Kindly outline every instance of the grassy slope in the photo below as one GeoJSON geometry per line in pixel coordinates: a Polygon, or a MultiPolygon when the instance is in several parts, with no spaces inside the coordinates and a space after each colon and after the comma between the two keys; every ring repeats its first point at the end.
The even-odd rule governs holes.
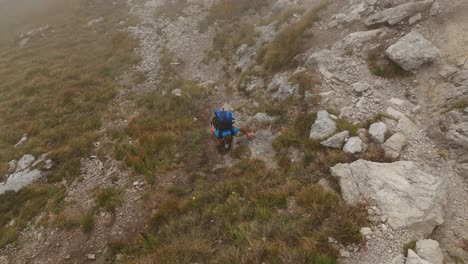
{"type": "Polygon", "coordinates": [[[0,224],[0,235],[10,237],[7,242],[14,242],[14,233],[39,212],[28,208],[40,208],[54,199],[55,188],[52,183],[66,179],[71,182],[80,173],[80,158],[88,156],[98,135],[97,131],[101,125],[101,118],[107,109],[110,101],[116,93],[117,85],[115,78],[121,70],[138,61],[133,52],[136,42],[125,33],[116,29],[120,20],[127,18],[128,14],[125,1],[99,1],[72,0],[68,1],[44,0],[30,4],[30,1],[13,1],[6,3],[8,8],[0,8],[0,116],[0,173],[5,174],[8,161],[28,153],[36,155],[49,152],[56,165],[48,179],[49,184],[29,188],[16,194],[7,194],[0,196],[0,212],[2,216],[0,224]],[[52,26],[46,37],[33,40],[23,48],[16,48],[16,36],[20,34],[48,24],[52,26]],[[104,17],[104,21],[93,28],[83,27],[87,22],[100,16],[104,17]],[[18,148],[13,147],[23,133],[27,133],[29,138],[27,144],[18,148]],[[5,224],[15,218],[13,226],[6,228],[5,224]]]}

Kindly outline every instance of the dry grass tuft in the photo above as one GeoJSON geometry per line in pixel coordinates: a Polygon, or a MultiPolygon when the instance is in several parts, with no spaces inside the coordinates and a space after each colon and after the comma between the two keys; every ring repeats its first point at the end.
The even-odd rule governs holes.
{"type": "Polygon", "coordinates": [[[304,41],[306,38],[306,30],[312,26],[313,22],[317,20],[319,12],[327,5],[328,1],[324,0],[319,2],[316,6],[306,12],[300,20],[282,29],[274,40],[266,46],[262,52],[260,52],[258,59],[268,71],[276,71],[290,63],[291,59],[298,54],[304,49],[304,41]]]}

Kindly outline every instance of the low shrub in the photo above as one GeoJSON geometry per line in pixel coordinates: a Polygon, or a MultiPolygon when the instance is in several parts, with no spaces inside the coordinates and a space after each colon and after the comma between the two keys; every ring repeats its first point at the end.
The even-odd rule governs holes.
{"type": "Polygon", "coordinates": [[[122,192],[112,187],[106,187],[108,188],[101,189],[97,194],[96,201],[97,199],[97,206],[102,209],[109,212],[114,213],[117,207],[121,206],[122,202],[122,192]]]}
{"type": "Polygon", "coordinates": [[[81,228],[83,232],[87,234],[91,233],[94,228],[95,224],[94,212],[92,210],[90,211],[85,213],[82,217],[80,221],[81,228]]]}

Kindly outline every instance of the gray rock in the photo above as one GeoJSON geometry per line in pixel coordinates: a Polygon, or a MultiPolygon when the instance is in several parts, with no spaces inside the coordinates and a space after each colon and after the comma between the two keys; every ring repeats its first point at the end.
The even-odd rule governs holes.
{"type": "Polygon", "coordinates": [[[409,24],[412,25],[422,20],[422,15],[423,14],[419,13],[413,16],[409,19],[409,24]]]}
{"type": "Polygon", "coordinates": [[[46,170],[50,170],[53,166],[54,164],[52,160],[49,159],[45,161],[43,168],[46,170]]]}
{"type": "Polygon", "coordinates": [[[276,74],[275,76],[270,83],[267,88],[267,92],[269,92],[274,100],[283,101],[287,99],[296,94],[297,94],[299,88],[298,85],[294,85],[290,83],[289,82],[288,77],[290,76],[286,73],[276,74]]]}
{"type": "Polygon", "coordinates": [[[29,167],[35,160],[35,157],[29,154],[25,155],[24,155],[17,163],[16,171],[14,172],[22,171],[29,167]]]}
{"type": "Polygon", "coordinates": [[[435,1],[432,5],[430,11],[430,15],[433,16],[438,15],[440,12],[440,5],[438,1],[435,1]]]}
{"type": "Polygon", "coordinates": [[[416,251],[421,258],[433,264],[443,264],[443,255],[438,242],[434,240],[428,239],[424,239],[426,240],[418,240],[416,244],[416,251]]]}
{"type": "Polygon", "coordinates": [[[363,149],[363,143],[360,137],[351,137],[344,146],[343,151],[347,153],[351,153],[352,154],[361,152],[363,149]]]}
{"type": "Polygon", "coordinates": [[[31,170],[29,168],[24,170],[16,172],[15,173],[10,175],[5,183],[0,183],[0,194],[2,194],[7,191],[18,191],[27,185],[35,181],[41,177],[42,173],[38,170],[37,169],[31,170]]]}
{"type": "Polygon", "coordinates": [[[433,61],[440,56],[440,52],[438,48],[433,45],[430,41],[426,39],[419,33],[415,31],[412,31],[386,50],[386,54],[390,57],[389,58],[401,66],[404,70],[408,71],[417,69],[422,65],[433,61]]]}
{"type": "Polygon", "coordinates": [[[180,97],[182,94],[182,90],[178,88],[173,90],[172,91],[172,95],[177,96],[175,97],[180,97]]]}
{"type": "Polygon", "coordinates": [[[335,133],[336,129],[337,129],[336,124],[336,122],[331,118],[329,114],[326,110],[322,110],[317,113],[317,118],[313,125],[312,126],[310,133],[309,138],[314,139],[321,140],[328,137],[334,133],[335,133]]]}
{"type": "Polygon", "coordinates": [[[403,254],[401,254],[397,255],[397,256],[393,258],[392,262],[389,264],[404,264],[404,261],[405,259],[403,254]]]}
{"type": "Polygon", "coordinates": [[[26,143],[28,139],[27,134],[23,134],[22,138],[14,145],[14,147],[18,147],[26,143]]]}
{"type": "Polygon", "coordinates": [[[339,251],[341,257],[344,258],[348,258],[352,255],[345,249],[340,249],[340,253],[339,251]]]}
{"type": "Polygon", "coordinates": [[[16,160],[12,160],[8,163],[9,165],[8,172],[11,173],[15,172],[17,166],[17,162],[16,160]]]}
{"type": "Polygon", "coordinates": [[[104,18],[102,17],[100,17],[89,21],[86,25],[87,27],[91,27],[92,26],[100,23],[104,21],[104,18]]]}
{"type": "Polygon", "coordinates": [[[366,201],[372,205],[376,205],[381,211],[383,215],[388,216],[387,222],[394,229],[404,228],[414,232],[419,232],[423,234],[430,234],[435,227],[443,223],[443,209],[446,199],[446,187],[442,180],[419,169],[416,164],[410,161],[400,161],[392,163],[379,163],[362,160],[359,160],[349,164],[339,164],[331,168],[332,175],[339,178],[339,182],[344,200],[349,204],[356,204],[362,201],[366,201]]]}
{"type": "Polygon", "coordinates": [[[407,141],[406,137],[401,133],[397,133],[393,135],[383,144],[383,148],[387,157],[395,159],[399,157],[402,149],[406,145],[407,141]]]}
{"type": "Polygon", "coordinates": [[[94,254],[87,254],[86,256],[88,260],[95,260],[96,259],[96,255],[94,254]]]}
{"type": "Polygon", "coordinates": [[[275,159],[275,151],[273,148],[272,143],[274,139],[271,130],[260,130],[256,132],[254,139],[249,141],[249,146],[251,153],[251,158],[260,160],[264,161],[269,168],[273,168],[276,166],[275,159]]]}
{"type": "Polygon", "coordinates": [[[360,232],[362,236],[366,237],[372,235],[373,233],[372,229],[368,227],[364,227],[362,228],[361,228],[360,232]]]}
{"type": "Polygon", "coordinates": [[[384,29],[377,29],[373,30],[356,32],[351,33],[348,35],[342,40],[338,42],[334,45],[334,48],[341,49],[356,47],[360,46],[361,45],[366,42],[373,40],[381,36],[385,33],[384,29]]]}
{"type": "Polygon", "coordinates": [[[334,135],[325,141],[321,142],[321,145],[332,148],[341,149],[345,143],[346,139],[348,139],[350,135],[348,131],[343,131],[334,135]]]}
{"type": "Polygon", "coordinates": [[[251,125],[255,123],[260,124],[269,124],[273,123],[276,119],[277,118],[267,115],[269,114],[263,113],[258,113],[248,119],[246,123],[250,125],[251,125]]]}
{"type": "Polygon", "coordinates": [[[466,148],[468,148],[468,122],[461,122],[461,123],[450,125],[449,130],[446,135],[446,138],[450,141],[456,145],[466,148]]]}
{"type": "Polygon", "coordinates": [[[285,9],[294,5],[294,0],[278,0],[271,8],[272,11],[276,13],[280,12],[285,9]]]}
{"type": "Polygon", "coordinates": [[[408,251],[408,255],[405,264],[431,264],[431,263],[426,261],[426,260],[421,259],[413,250],[409,249],[408,251]]]}
{"type": "Polygon", "coordinates": [[[387,128],[386,124],[382,122],[372,124],[369,128],[369,133],[372,139],[380,143],[384,143],[385,137],[386,131],[387,133],[387,128]]]}
{"type": "Polygon", "coordinates": [[[356,93],[360,94],[370,89],[371,88],[369,84],[365,83],[355,83],[351,86],[353,86],[353,91],[356,93]]]}
{"type": "Polygon", "coordinates": [[[409,3],[402,4],[391,8],[385,9],[370,16],[364,23],[368,26],[387,22],[390,25],[394,25],[404,20],[405,19],[423,11],[433,4],[433,0],[424,0],[426,1],[421,1],[409,3]]]}

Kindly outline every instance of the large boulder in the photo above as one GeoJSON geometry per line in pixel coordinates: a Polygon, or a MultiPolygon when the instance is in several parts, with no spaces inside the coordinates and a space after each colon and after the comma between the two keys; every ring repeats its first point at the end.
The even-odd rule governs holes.
{"type": "Polygon", "coordinates": [[[399,157],[401,152],[401,151],[406,144],[407,140],[405,136],[401,133],[397,133],[393,135],[383,144],[383,148],[387,157],[395,159],[399,157]]]}
{"type": "Polygon", "coordinates": [[[405,264],[431,264],[431,263],[421,258],[411,249],[409,249],[408,251],[408,255],[405,264]]]}
{"type": "Polygon", "coordinates": [[[27,185],[39,179],[42,175],[41,171],[33,168],[36,165],[32,163],[35,161],[34,156],[28,154],[23,156],[17,163],[14,173],[8,176],[6,182],[0,184],[0,195],[7,191],[18,191],[27,185]]]}
{"type": "Polygon", "coordinates": [[[321,145],[332,148],[341,149],[350,135],[348,131],[343,131],[334,135],[325,141],[321,142],[321,145]]]}
{"type": "Polygon", "coordinates": [[[433,61],[440,56],[440,52],[438,48],[434,46],[431,42],[423,37],[420,33],[416,31],[412,31],[386,50],[386,54],[390,57],[389,58],[401,66],[405,71],[415,70],[423,64],[428,63],[433,61]]]}
{"type": "Polygon", "coordinates": [[[337,128],[336,126],[336,122],[331,118],[329,113],[325,110],[324,110],[317,112],[317,118],[313,125],[312,126],[310,133],[309,138],[314,139],[321,140],[330,136],[334,133],[335,133],[337,128]]]}
{"type": "Polygon", "coordinates": [[[395,7],[389,8],[375,13],[368,18],[364,23],[368,26],[375,25],[373,24],[387,23],[390,25],[394,25],[404,20],[405,19],[415,15],[420,12],[424,11],[426,9],[431,6],[434,1],[432,0],[423,0],[425,1],[420,1],[409,3],[402,4],[395,7]]]}
{"type": "Polygon", "coordinates": [[[431,233],[434,227],[443,223],[443,208],[446,198],[446,188],[442,180],[419,169],[417,165],[410,161],[400,161],[392,163],[379,163],[362,160],[359,160],[349,164],[339,164],[331,168],[332,175],[339,178],[341,188],[343,197],[348,204],[356,204],[362,201],[366,201],[377,206],[381,210],[382,214],[388,216],[388,223],[393,229],[405,228],[425,234],[431,233]]]}
{"type": "Polygon", "coordinates": [[[438,242],[434,240],[428,239],[424,239],[426,240],[421,240],[417,241],[416,246],[416,250],[418,254],[422,259],[426,260],[432,264],[443,264],[443,255],[438,242]]]}

